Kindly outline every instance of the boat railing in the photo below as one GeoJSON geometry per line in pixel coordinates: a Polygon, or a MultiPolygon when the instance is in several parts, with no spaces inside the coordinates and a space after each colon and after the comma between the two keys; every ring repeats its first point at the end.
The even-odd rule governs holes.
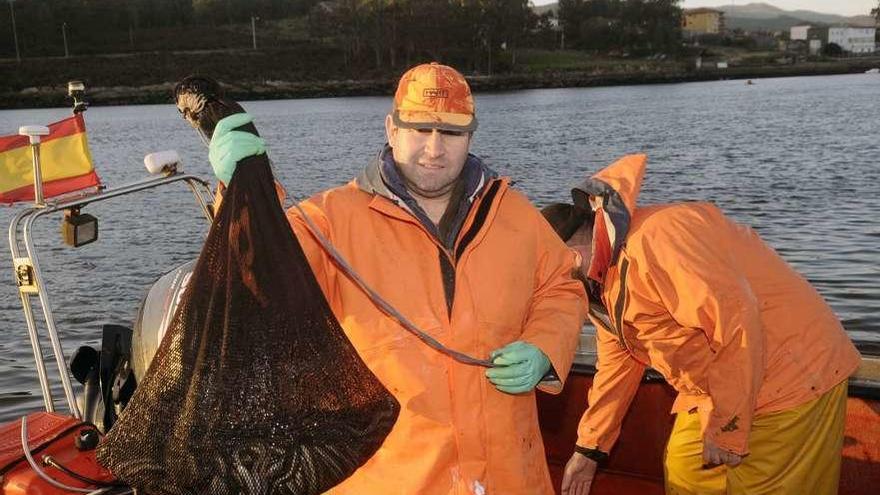
{"type": "Polygon", "coordinates": [[[31,138],[34,168],[34,205],[18,213],[10,223],[8,236],[16,282],[26,322],[46,412],[55,412],[55,407],[43,352],[43,348],[31,297],[37,297],[43,314],[45,328],[56,362],[60,380],[70,414],[75,417],[82,418],[75,396],[52,310],[51,300],[33,240],[34,225],[39,219],[56,212],[68,212],[78,214],[79,210],[86,205],[181,182],[189,186],[202,212],[209,223],[213,220],[212,193],[208,182],[196,176],[183,173],[179,170],[180,162],[175,152],[164,152],[160,154],[165,161],[160,167],[151,166],[149,154],[145,162],[150,173],[162,174],[115,188],[105,188],[96,193],[82,194],[76,197],[68,196],[52,201],[44,201],[39,156],[39,136],[43,131],[38,126],[23,126],[19,132],[36,138],[31,138]]]}

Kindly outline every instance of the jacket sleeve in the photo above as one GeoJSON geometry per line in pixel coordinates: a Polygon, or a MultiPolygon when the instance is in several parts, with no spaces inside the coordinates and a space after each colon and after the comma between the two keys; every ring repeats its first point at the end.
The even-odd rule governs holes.
{"type": "Polygon", "coordinates": [[[704,332],[713,357],[707,368],[708,393],[713,406],[704,435],[722,448],[741,455],[748,454],[748,442],[758,391],[763,380],[764,366],[764,334],[757,301],[746,278],[738,270],[727,246],[736,240],[739,227],[724,217],[717,208],[708,207],[696,213],[692,210],[683,212],[668,221],[652,235],[646,237],[654,264],[651,277],[660,298],[672,317],[683,327],[694,328],[704,332]]]}
{"type": "Polygon", "coordinates": [[[566,247],[536,211],[537,227],[537,241],[536,246],[538,257],[535,289],[524,326],[521,339],[538,347],[549,359],[558,379],[544,380],[537,386],[540,390],[554,394],[560,393],[571,366],[586,316],[587,302],[585,291],[581,282],[572,277],[576,256],[574,252],[566,247]]]}
{"type": "Polygon", "coordinates": [[[587,448],[594,448],[604,452],[610,452],[620,433],[622,421],[638,389],[646,367],[633,358],[628,351],[621,347],[616,337],[607,331],[597,328],[596,332],[597,354],[596,372],[588,397],[589,406],[579,422],[577,445],[587,448]]]}

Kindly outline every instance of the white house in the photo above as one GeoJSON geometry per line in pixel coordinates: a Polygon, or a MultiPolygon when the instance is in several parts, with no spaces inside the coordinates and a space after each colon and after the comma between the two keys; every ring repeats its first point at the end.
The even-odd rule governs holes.
{"type": "Polygon", "coordinates": [[[842,27],[831,27],[828,31],[828,43],[835,43],[841,47],[845,52],[856,54],[874,53],[876,49],[875,41],[876,27],[860,27],[844,26],[842,27]]]}
{"type": "Polygon", "coordinates": [[[806,41],[808,38],[808,32],[811,26],[809,25],[802,25],[798,26],[794,26],[790,28],[790,40],[794,41],[797,40],[802,40],[806,41]]]}

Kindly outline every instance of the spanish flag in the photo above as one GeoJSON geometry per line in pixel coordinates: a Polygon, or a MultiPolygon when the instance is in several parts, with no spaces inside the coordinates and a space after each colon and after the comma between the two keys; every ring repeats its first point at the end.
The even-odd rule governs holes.
{"type": "MultiPolygon", "coordinates": [[[[49,125],[50,134],[41,138],[40,157],[43,186],[43,196],[47,198],[91,187],[99,186],[100,180],[94,169],[87,141],[83,115],[79,113],[71,117],[49,125]]],[[[28,137],[19,135],[0,136],[0,202],[9,204],[19,201],[34,200],[33,179],[33,159],[28,137]]]]}

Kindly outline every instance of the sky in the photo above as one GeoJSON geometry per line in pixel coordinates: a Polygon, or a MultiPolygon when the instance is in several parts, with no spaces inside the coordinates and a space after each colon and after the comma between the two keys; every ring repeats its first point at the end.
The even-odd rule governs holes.
{"type": "MultiPolygon", "coordinates": [[[[787,10],[810,10],[818,12],[850,16],[855,15],[868,15],[872,9],[877,7],[877,0],[734,0],[683,0],[681,4],[683,8],[708,7],[714,7],[731,4],[742,5],[749,3],[766,3],[787,10]]],[[[552,3],[557,0],[532,0],[535,5],[541,5],[552,3]]]]}

